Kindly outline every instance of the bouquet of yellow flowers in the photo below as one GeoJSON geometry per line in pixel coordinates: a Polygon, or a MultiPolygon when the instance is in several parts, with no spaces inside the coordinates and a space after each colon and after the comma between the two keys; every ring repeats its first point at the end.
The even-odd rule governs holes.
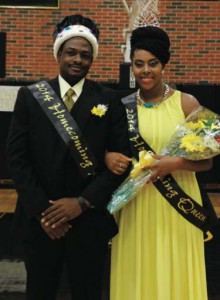
{"type": "MultiPolygon", "coordinates": [[[[211,158],[220,154],[220,115],[217,114],[202,106],[200,106],[188,116],[182,124],[178,125],[168,144],[164,147],[160,153],[160,155],[180,156],[190,160],[199,160],[211,158]]],[[[142,151],[139,154],[139,162],[135,164],[131,173],[113,194],[111,199],[107,207],[110,213],[115,213],[132,199],[143,186],[151,175],[151,170],[144,170],[144,168],[152,164],[155,159],[151,156],[152,152],[142,151]]]]}
{"type": "Polygon", "coordinates": [[[191,113],[186,119],[184,123],[179,125],[176,129],[170,141],[166,147],[161,151],[161,155],[165,155],[178,156],[183,157],[190,160],[196,160],[207,159],[215,156],[220,153],[220,116],[206,108],[200,105],[196,110],[191,113]]]}

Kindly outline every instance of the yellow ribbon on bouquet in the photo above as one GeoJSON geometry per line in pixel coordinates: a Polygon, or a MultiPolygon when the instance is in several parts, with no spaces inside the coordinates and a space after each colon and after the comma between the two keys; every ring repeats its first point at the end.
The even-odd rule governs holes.
{"type": "Polygon", "coordinates": [[[134,164],[134,167],[130,174],[132,178],[134,178],[140,174],[143,170],[146,167],[150,166],[155,160],[152,156],[152,154],[155,154],[151,151],[148,151],[144,150],[139,152],[139,160],[138,162],[134,164]]]}

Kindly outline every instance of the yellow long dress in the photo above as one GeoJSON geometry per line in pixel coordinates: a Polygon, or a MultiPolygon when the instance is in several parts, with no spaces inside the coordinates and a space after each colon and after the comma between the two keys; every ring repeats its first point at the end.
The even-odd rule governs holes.
{"type": "MultiPolygon", "coordinates": [[[[206,300],[207,296],[204,251],[203,232],[197,228],[181,216],[161,195],[152,184],[148,184],[138,193],[137,197],[124,206],[118,214],[119,234],[112,240],[111,274],[111,300],[206,300]]],[[[175,93],[155,108],[148,109],[138,105],[139,130],[141,135],[157,154],[168,141],[177,125],[185,119],[181,106],[180,91],[175,91],[175,93]]],[[[174,171],[173,175],[183,190],[195,200],[201,204],[201,198],[194,172],[182,171],[174,171]]]]}

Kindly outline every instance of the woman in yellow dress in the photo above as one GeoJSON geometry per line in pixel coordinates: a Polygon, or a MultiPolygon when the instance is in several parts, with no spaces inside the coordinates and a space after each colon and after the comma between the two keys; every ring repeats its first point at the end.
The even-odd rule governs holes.
{"type": "MultiPolygon", "coordinates": [[[[152,174],[148,182],[135,198],[122,208],[117,215],[119,233],[112,241],[111,272],[111,283],[110,300],[207,300],[207,293],[205,269],[203,232],[178,213],[159,192],[153,183],[158,180],[162,180],[170,172],[183,191],[193,198],[197,203],[202,204],[199,187],[194,173],[210,169],[212,165],[212,160],[191,161],[178,157],[163,156],[155,155],[156,162],[151,165],[152,174]]],[[[183,121],[190,112],[199,106],[198,101],[193,96],[173,89],[163,83],[162,75],[170,57],[170,41],[166,32],[159,27],[147,26],[133,30],[131,38],[131,53],[132,69],[139,88],[138,92],[130,96],[136,99],[139,132],[144,141],[148,143],[155,153],[158,153],[169,140],[177,125],[183,121]]],[[[119,174],[127,167],[129,159],[118,153],[109,153],[106,158],[106,163],[114,173],[119,174]]]]}

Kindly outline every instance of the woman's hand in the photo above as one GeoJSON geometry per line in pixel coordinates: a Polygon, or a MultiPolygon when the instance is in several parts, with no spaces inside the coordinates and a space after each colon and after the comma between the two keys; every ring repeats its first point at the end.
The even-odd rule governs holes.
{"type": "Polygon", "coordinates": [[[155,160],[155,162],[146,169],[150,169],[152,172],[152,173],[147,183],[152,182],[154,182],[158,180],[163,180],[164,176],[173,172],[178,169],[181,169],[182,160],[184,160],[184,159],[180,157],[162,156],[156,155],[152,155],[155,160]]]}
{"type": "Polygon", "coordinates": [[[119,175],[123,174],[126,170],[129,164],[132,160],[132,159],[120,153],[116,152],[107,152],[105,156],[105,163],[109,170],[114,173],[114,174],[119,175]]]}
{"type": "Polygon", "coordinates": [[[164,176],[165,176],[177,170],[184,170],[188,171],[197,172],[209,170],[212,166],[212,159],[203,160],[195,161],[188,160],[184,158],[176,156],[171,156],[151,155],[156,159],[154,163],[145,169],[149,169],[153,172],[152,173],[148,181],[149,182],[154,182],[158,180],[163,180],[164,176]]]}

